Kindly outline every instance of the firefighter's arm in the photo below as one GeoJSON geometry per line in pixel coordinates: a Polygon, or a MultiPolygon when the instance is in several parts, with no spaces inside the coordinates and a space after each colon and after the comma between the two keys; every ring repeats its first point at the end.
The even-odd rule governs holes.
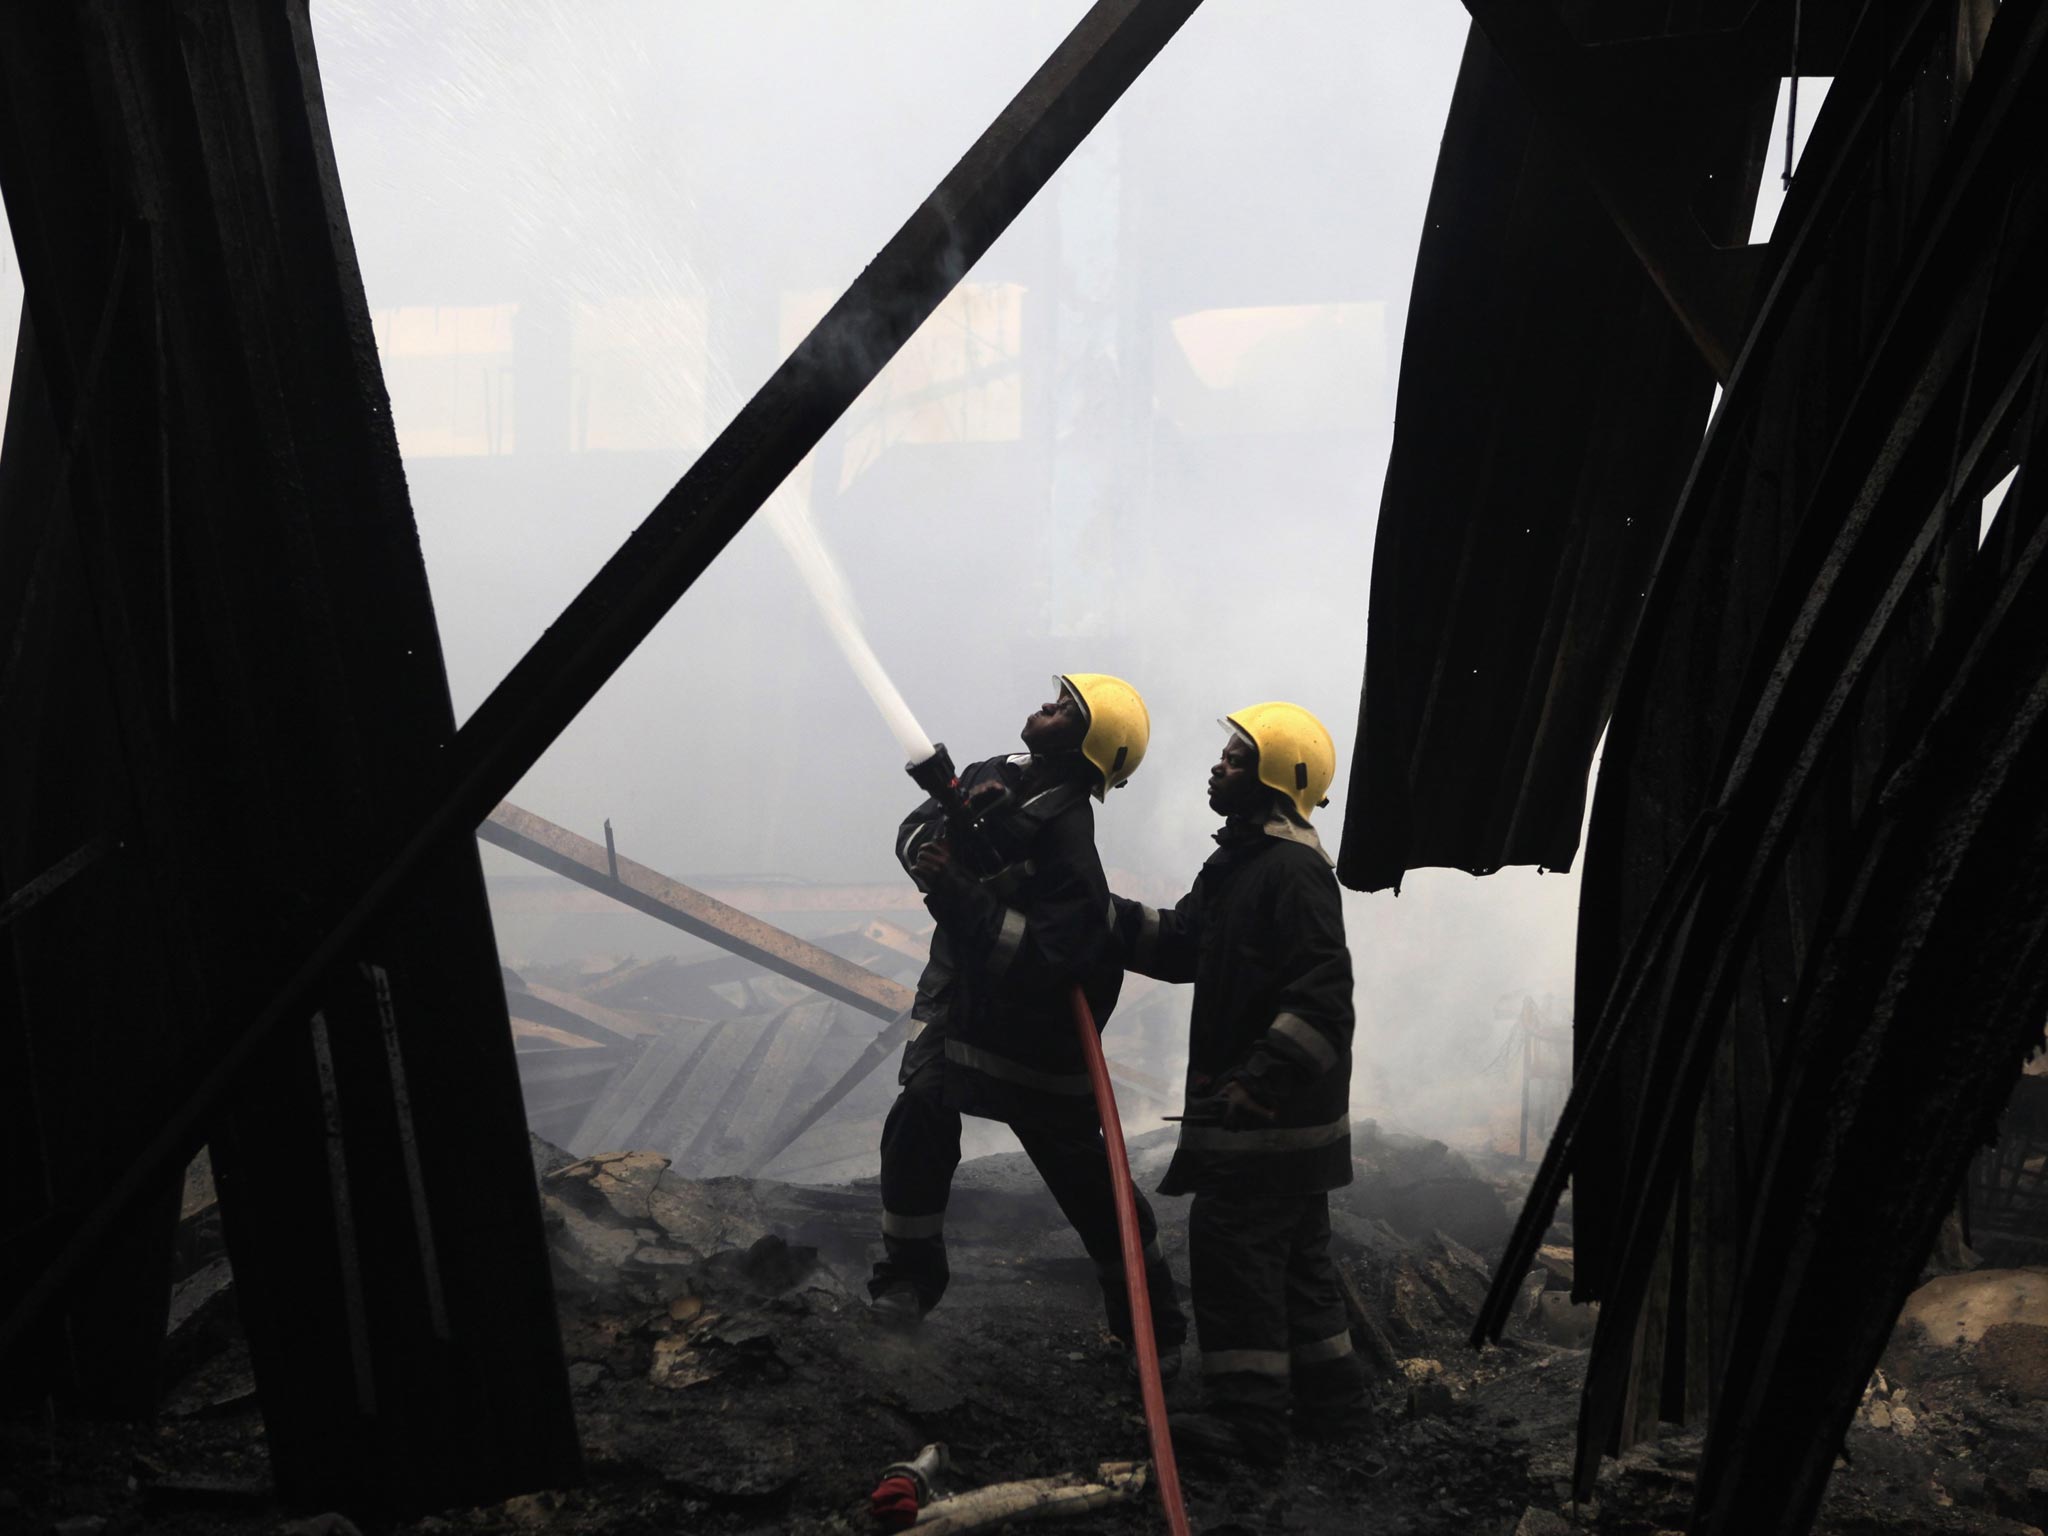
{"type": "Polygon", "coordinates": [[[1006,899],[997,897],[987,886],[966,876],[955,861],[925,856],[928,907],[953,938],[957,951],[997,979],[1031,977],[1035,982],[1055,984],[1078,979],[1097,963],[1111,941],[1109,895],[1093,842],[1091,817],[1083,804],[1056,818],[1038,837],[1031,854],[1034,873],[1021,890],[1006,899]]]}
{"type": "Polygon", "coordinates": [[[989,960],[990,970],[999,974],[1006,968],[1041,982],[1057,984],[1079,980],[1099,963],[1112,942],[1110,896],[1094,843],[1092,811],[1085,801],[1062,813],[1042,830],[1031,853],[1036,872],[1026,887],[1029,899],[1007,908],[989,960]]]}
{"type": "Polygon", "coordinates": [[[1195,979],[1198,948],[1198,900],[1192,891],[1171,908],[1161,909],[1122,897],[1111,897],[1115,910],[1115,926],[1125,969],[1168,982],[1190,983],[1195,979]]]}
{"type": "MultiPolygon", "coordinates": [[[[927,797],[899,824],[894,845],[899,862],[921,890],[929,893],[935,884],[946,879],[950,852],[945,814],[936,799],[927,797]]],[[[990,763],[980,762],[969,765],[962,775],[967,803],[972,807],[1004,792],[1004,785],[999,773],[992,772],[990,763]]]]}
{"type": "Polygon", "coordinates": [[[926,877],[917,867],[920,850],[943,839],[945,828],[943,813],[935,800],[927,798],[912,811],[899,826],[895,841],[895,852],[903,868],[922,889],[929,889],[926,877]]]}

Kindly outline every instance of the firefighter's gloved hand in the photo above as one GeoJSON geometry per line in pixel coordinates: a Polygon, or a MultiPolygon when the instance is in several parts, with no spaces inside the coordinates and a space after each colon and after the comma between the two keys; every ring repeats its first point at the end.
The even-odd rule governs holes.
{"type": "Polygon", "coordinates": [[[1190,1098],[1186,1104],[1182,1123],[1219,1126],[1232,1130],[1253,1128],[1271,1121],[1278,1111],[1260,1099],[1241,1080],[1226,1080],[1211,1094],[1190,1098]]]}
{"type": "Polygon", "coordinates": [[[905,1530],[915,1523],[919,1507],[916,1486],[909,1476],[900,1474],[884,1478],[871,1493],[871,1515],[879,1525],[888,1530],[905,1530]]]}
{"type": "Polygon", "coordinates": [[[970,809],[979,811],[1007,797],[1009,793],[1008,787],[999,779],[992,778],[983,781],[966,794],[965,802],[970,809]]]}
{"type": "Polygon", "coordinates": [[[942,838],[925,843],[919,850],[913,865],[913,871],[923,888],[928,891],[941,891],[966,882],[965,878],[953,860],[949,846],[942,838]]]}
{"type": "Polygon", "coordinates": [[[1215,1096],[1222,1107],[1221,1123],[1227,1129],[1249,1129],[1273,1121],[1278,1110],[1261,1099],[1242,1081],[1233,1079],[1224,1083],[1215,1096]]]}

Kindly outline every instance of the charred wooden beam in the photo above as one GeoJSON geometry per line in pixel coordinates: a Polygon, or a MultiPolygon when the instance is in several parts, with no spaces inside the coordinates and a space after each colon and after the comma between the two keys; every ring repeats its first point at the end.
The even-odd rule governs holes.
{"type": "Polygon", "coordinates": [[[601,893],[618,902],[880,1019],[895,1020],[907,1010],[915,996],[908,988],[778,928],[527,811],[505,801],[476,829],[479,838],[601,893]]]}
{"type": "MultiPolygon", "coordinates": [[[[722,879],[699,884],[705,894],[741,910],[756,913],[812,912],[838,914],[924,911],[921,894],[906,881],[882,885],[722,879]]],[[[609,911],[611,903],[586,889],[536,875],[489,878],[494,910],[526,914],[558,914],[609,911]]]]}

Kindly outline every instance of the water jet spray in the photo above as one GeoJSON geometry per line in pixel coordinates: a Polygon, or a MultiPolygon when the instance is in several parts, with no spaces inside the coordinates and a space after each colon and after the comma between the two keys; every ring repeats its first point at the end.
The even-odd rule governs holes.
{"type": "MultiPolygon", "coordinates": [[[[945,746],[928,738],[867,640],[848,584],[811,518],[806,503],[808,463],[771,500],[768,520],[797,568],[837,645],[906,754],[906,772],[939,806],[947,823],[948,839],[974,877],[987,883],[1007,878],[1006,862],[981,826],[981,821],[1005,796],[975,812],[960,791],[956,768],[945,746]]],[[[1069,993],[1073,1018],[1099,1115],[1110,1172],[1145,1416],[1163,1510],[1173,1536],[1185,1536],[1188,1530],[1168,1424],[1131,1176],[1118,1111],[1094,1017],[1078,982],[1069,993]]]]}
{"type": "Polygon", "coordinates": [[[856,677],[877,708],[910,764],[921,764],[933,758],[936,750],[867,640],[849,584],[812,520],[806,502],[811,469],[808,460],[778,491],[766,507],[769,524],[802,580],[827,628],[856,677]]]}

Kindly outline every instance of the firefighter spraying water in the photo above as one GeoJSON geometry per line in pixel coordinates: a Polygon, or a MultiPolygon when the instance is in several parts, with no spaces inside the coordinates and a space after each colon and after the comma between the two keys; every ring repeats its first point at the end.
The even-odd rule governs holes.
{"type": "Polygon", "coordinates": [[[922,889],[939,926],[915,1006],[923,1030],[906,1051],[882,1144],[883,1257],[869,1285],[878,1317],[909,1326],[938,1304],[950,1280],[944,1237],[945,1211],[965,1112],[1007,1122],[1078,1233],[1097,1268],[1110,1330],[1124,1345],[1140,1383],[1162,1499],[1172,1530],[1185,1530],[1161,1378],[1177,1372],[1186,1329],[1149,1205],[1134,1190],[1098,1037],[1121,988],[1122,956],[1114,940],[1107,887],[1094,844],[1092,806],[1136,771],[1149,739],[1149,717],[1135,688],[1103,673],[1058,677],[1058,692],[1023,722],[1021,754],[974,763],[957,774],[942,747],[908,771],[929,795],[898,831],[897,856],[922,889]]]}
{"type": "MultiPolygon", "coordinates": [[[[1150,719],[1137,689],[1109,674],[1067,674],[1019,732],[1026,752],[956,768],[944,746],[930,742],[865,638],[849,588],[797,495],[784,491],[769,518],[844,656],[906,753],[908,773],[927,796],[896,834],[898,859],[923,891],[938,926],[913,1013],[921,1028],[906,1051],[882,1144],[883,1246],[870,1288],[878,1320],[912,1326],[939,1301],[949,1283],[943,1223],[965,1113],[1002,1120],[1012,1128],[1097,1266],[1109,1328],[1127,1349],[1141,1389],[1161,1499],[1172,1532],[1187,1531],[1167,1420],[1162,1377],[1177,1372],[1186,1330],[1150,1207],[1132,1186],[1118,1116],[1098,1038],[1116,1002],[1123,975],[1108,887],[1094,843],[1092,806],[1137,771],[1149,741],[1150,719]]],[[[897,1524],[901,1490],[891,1489],[877,1516],[897,1524]]]]}

